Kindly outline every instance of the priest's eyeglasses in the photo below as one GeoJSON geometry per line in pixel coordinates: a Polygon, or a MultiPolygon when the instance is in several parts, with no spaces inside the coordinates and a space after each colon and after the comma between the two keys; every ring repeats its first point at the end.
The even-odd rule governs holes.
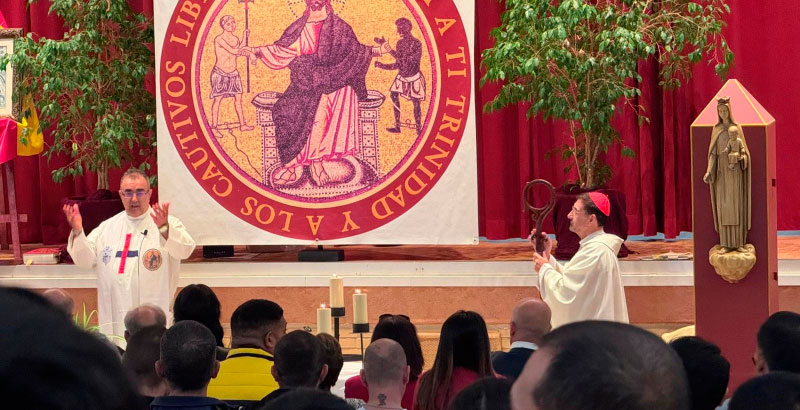
{"type": "Polygon", "coordinates": [[[127,190],[121,191],[122,195],[126,197],[127,198],[131,198],[135,195],[138,199],[144,196],[147,192],[148,191],[143,189],[139,189],[137,190],[127,190]]]}
{"type": "Polygon", "coordinates": [[[574,207],[572,207],[571,211],[573,214],[577,214],[582,212],[586,212],[582,209],[578,209],[574,207]]]}

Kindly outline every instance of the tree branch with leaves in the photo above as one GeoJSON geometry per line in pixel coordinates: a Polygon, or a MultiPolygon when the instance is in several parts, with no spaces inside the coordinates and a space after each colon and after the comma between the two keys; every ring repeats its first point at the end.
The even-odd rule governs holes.
{"type": "Polygon", "coordinates": [[[50,12],[61,18],[67,30],[62,39],[47,39],[32,33],[16,40],[14,54],[0,58],[0,66],[11,63],[20,79],[16,96],[34,95],[42,129],[48,131],[53,140],[46,148],[45,154],[49,160],[55,155],[63,154],[70,158],[67,164],[52,171],[52,179],[60,183],[64,177],[82,175],[86,170],[98,173],[98,189],[108,189],[108,169],[132,160],[141,159],[140,169],[150,169],[148,161],[155,155],[155,96],[145,89],[145,79],[154,67],[152,19],[133,11],[125,0],[51,0],[50,12]]]}
{"type": "MultiPolygon", "coordinates": [[[[691,66],[706,57],[720,77],[726,78],[734,56],[723,36],[724,17],[731,12],[724,0],[505,0],[506,10],[502,16],[501,26],[490,32],[496,44],[482,53],[485,72],[480,83],[497,82],[502,84],[497,96],[483,107],[485,111],[494,111],[515,103],[531,103],[526,115],[566,120],[570,127],[572,144],[562,147],[562,159],[571,159],[572,164],[564,170],[568,173],[574,165],[577,170],[581,187],[592,188],[605,184],[611,178],[611,169],[600,156],[622,140],[609,121],[617,113],[620,100],[632,105],[641,92],[642,79],[637,70],[639,61],[655,58],[659,65],[659,86],[673,89],[691,77],[691,66]]],[[[648,121],[643,108],[636,106],[635,110],[641,121],[648,121]]],[[[630,148],[622,146],[622,155],[631,157],[635,154],[630,148]]]]}

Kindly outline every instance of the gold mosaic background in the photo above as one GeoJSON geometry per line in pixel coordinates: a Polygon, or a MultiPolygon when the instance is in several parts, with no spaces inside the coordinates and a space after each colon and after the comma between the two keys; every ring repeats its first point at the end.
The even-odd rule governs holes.
{"type": "MultiPolygon", "coordinates": [[[[401,0],[349,0],[345,3],[335,0],[332,5],[339,16],[351,25],[361,44],[374,45],[374,37],[384,37],[394,48],[399,38],[394,22],[401,17],[409,19],[414,26],[411,34],[422,42],[423,50],[420,68],[426,80],[426,99],[422,104],[422,118],[424,122],[428,112],[432,90],[432,73],[430,56],[421,30],[411,12],[401,0]]],[[[218,141],[226,154],[245,172],[257,180],[262,180],[261,130],[256,124],[256,110],[251,101],[259,93],[266,91],[284,92],[289,83],[289,69],[272,70],[261,62],[250,66],[251,93],[247,93],[246,84],[247,58],[239,57],[238,64],[244,91],[242,98],[243,111],[248,124],[255,127],[254,131],[243,132],[237,129],[233,133],[223,132],[223,138],[218,141]]],[[[380,159],[379,172],[383,176],[395,167],[412,146],[417,137],[416,132],[410,128],[404,128],[401,134],[386,133],[385,129],[394,126],[394,117],[389,90],[398,70],[384,70],[374,67],[374,60],[392,64],[394,58],[388,54],[374,59],[366,79],[367,89],[380,91],[386,98],[380,109],[379,138],[380,159]]],[[[262,46],[274,43],[284,31],[296,18],[291,9],[299,16],[304,8],[302,1],[292,0],[256,0],[249,4],[250,46],[262,46]]],[[[200,64],[201,115],[211,122],[210,73],[215,63],[213,39],[223,31],[218,20],[225,15],[232,15],[236,22],[235,35],[243,42],[245,26],[245,15],[244,4],[236,0],[220,0],[225,4],[213,21],[209,21],[210,29],[199,52],[200,64]]],[[[227,98],[220,104],[219,123],[234,123],[238,122],[232,98],[227,98]]],[[[413,123],[413,103],[400,97],[402,122],[409,120],[413,123]]],[[[219,5],[219,0],[210,10],[209,15],[219,5]]]]}

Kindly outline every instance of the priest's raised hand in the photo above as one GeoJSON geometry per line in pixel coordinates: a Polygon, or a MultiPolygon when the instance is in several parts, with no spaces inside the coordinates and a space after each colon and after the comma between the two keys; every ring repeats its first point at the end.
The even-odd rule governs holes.
{"type": "Polygon", "coordinates": [[[65,204],[62,208],[65,215],[74,235],[79,235],[83,231],[82,218],[79,208],[78,204],[65,204]]]}
{"type": "Polygon", "coordinates": [[[157,202],[151,205],[151,216],[156,225],[159,229],[159,231],[165,239],[169,239],[169,227],[168,220],[169,202],[165,202],[162,204],[157,202]]]}

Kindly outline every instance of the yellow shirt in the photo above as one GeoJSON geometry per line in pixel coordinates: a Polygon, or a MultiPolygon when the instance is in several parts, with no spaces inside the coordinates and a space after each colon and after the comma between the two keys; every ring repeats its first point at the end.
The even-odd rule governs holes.
{"type": "Polygon", "coordinates": [[[279,387],[271,372],[274,361],[272,354],[257,348],[239,348],[231,349],[226,359],[220,363],[220,370],[216,378],[211,380],[208,387],[208,396],[222,400],[247,400],[258,401],[279,387]]]}

